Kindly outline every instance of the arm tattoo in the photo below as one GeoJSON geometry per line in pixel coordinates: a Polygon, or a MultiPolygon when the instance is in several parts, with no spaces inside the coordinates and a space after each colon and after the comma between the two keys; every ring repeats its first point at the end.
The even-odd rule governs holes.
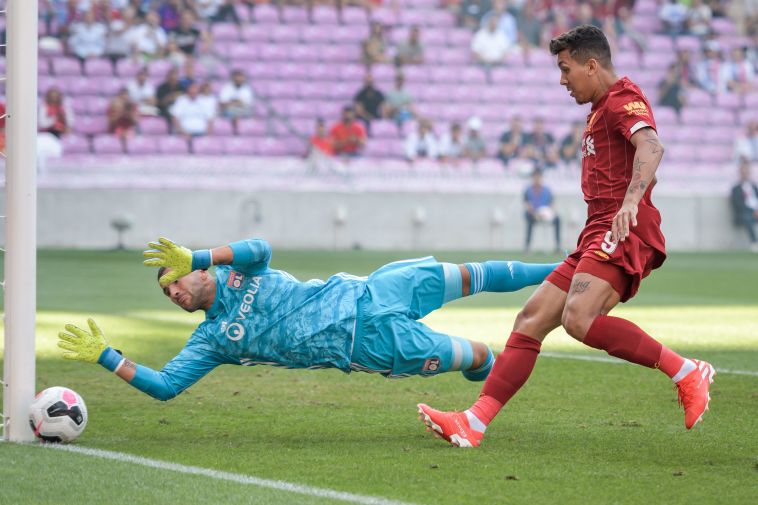
{"type": "Polygon", "coordinates": [[[129,368],[136,369],[136,364],[128,359],[125,358],[123,363],[121,367],[123,369],[127,369],[129,368]]]}
{"type": "Polygon", "coordinates": [[[574,281],[572,287],[572,291],[575,293],[579,294],[584,293],[588,289],[591,282],[592,281],[583,281],[585,282],[578,281],[574,281]]]}

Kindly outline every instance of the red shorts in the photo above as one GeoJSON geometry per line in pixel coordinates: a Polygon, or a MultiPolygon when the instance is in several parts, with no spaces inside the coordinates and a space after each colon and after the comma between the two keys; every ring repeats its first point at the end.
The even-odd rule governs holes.
{"type": "Polygon", "coordinates": [[[574,273],[584,272],[607,281],[619,295],[623,303],[632,298],[638,290],[641,280],[662,264],[666,257],[665,252],[648,245],[632,232],[625,241],[614,244],[610,240],[610,223],[606,222],[589,223],[581,234],[577,249],[545,279],[568,293],[574,273]]]}

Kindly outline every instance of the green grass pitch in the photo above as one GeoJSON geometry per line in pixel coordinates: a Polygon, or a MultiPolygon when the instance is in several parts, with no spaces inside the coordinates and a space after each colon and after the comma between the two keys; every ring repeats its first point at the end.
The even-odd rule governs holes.
{"type": "MultiPolygon", "coordinates": [[[[481,387],[453,373],[431,379],[387,380],[379,376],[330,370],[298,371],[259,367],[221,367],[178,398],[163,404],[133,389],[100,367],[61,360],[55,344],[57,331],[67,322],[85,324],[86,316],[95,316],[110,343],[138,362],[158,369],[179,350],[202,315],[188,315],[165,300],[155,283],[155,271],[141,266],[140,252],[42,251],[39,256],[38,285],[37,390],[54,385],[70,386],[83,396],[89,408],[89,425],[75,446],[121,452],[162,461],[416,504],[640,504],[755,504],[758,484],[758,256],[746,254],[672,254],[666,264],[645,281],[638,297],[613,313],[631,319],[665,343],[684,354],[706,359],[724,371],[716,376],[710,409],[703,423],[687,433],[670,381],[658,372],[629,365],[566,358],[605,355],[585,348],[557,330],[549,337],[530,381],[492,424],[480,449],[456,450],[425,433],[415,414],[415,404],[422,401],[443,409],[466,408],[477,396],[481,387]]],[[[30,446],[1,443],[0,448],[0,504],[94,503],[117,504],[192,503],[331,504],[339,501],[30,446]]],[[[450,304],[426,319],[435,329],[487,342],[500,351],[517,312],[532,289],[513,294],[483,295],[450,304]]],[[[286,269],[301,279],[327,276],[340,270],[363,275],[391,260],[410,257],[411,253],[275,251],[272,267],[286,269]]],[[[455,262],[495,258],[493,253],[444,253],[437,258],[455,262]]],[[[511,255],[512,260],[548,261],[552,257],[511,255]]]]}

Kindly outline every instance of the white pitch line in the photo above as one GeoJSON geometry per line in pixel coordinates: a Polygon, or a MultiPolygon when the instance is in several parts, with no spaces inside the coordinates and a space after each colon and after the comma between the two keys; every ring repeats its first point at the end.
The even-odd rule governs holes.
{"type": "MultiPolygon", "coordinates": [[[[551,358],[573,360],[596,362],[614,364],[628,364],[628,362],[608,356],[594,356],[575,354],[545,351],[540,353],[540,356],[551,358]]],[[[717,374],[740,375],[758,377],[758,371],[742,370],[736,370],[720,368],[716,368],[717,374]]]]}
{"type": "Polygon", "coordinates": [[[382,498],[296,484],[283,481],[265,479],[252,476],[168,462],[112,451],[70,445],[54,444],[41,444],[42,447],[107,459],[186,474],[205,476],[214,479],[227,481],[315,497],[337,500],[360,505],[416,505],[411,503],[391,500],[382,498]]]}

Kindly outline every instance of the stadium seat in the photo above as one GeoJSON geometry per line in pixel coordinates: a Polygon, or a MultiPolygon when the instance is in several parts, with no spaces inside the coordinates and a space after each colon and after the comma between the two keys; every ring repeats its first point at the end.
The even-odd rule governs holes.
{"type": "Polygon", "coordinates": [[[92,144],[93,152],[97,154],[121,154],[124,152],[121,140],[110,134],[106,134],[102,135],[97,135],[93,137],[92,144]]]}
{"type": "Polygon", "coordinates": [[[106,133],[107,129],[107,121],[105,116],[98,117],[92,116],[84,116],[82,117],[76,118],[73,124],[73,130],[78,133],[86,135],[93,135],[106,133]]]}
{"type": "Polygon", "coordinates": [[[85,66],[86,76],[93,77],[99,78],[104,77],[109,77],[113,76],[113,65],[110,60],[102,58],[95,59],[90,59],[86,61],[85,66]]]}
{"type": "Polygon", "coordinates": [[[211,25],[211,33],[215,43],[225,41],[238,41],[241,37],[241,32],[239,27],[232,23],[215,23],[211,25]]]}
{"type": "Polygon", "coordinates": [[[127,151],[129,154],[140,155],[147,155],[159,153],[158,146],[158,141],[156,137],[144,135],[138,135],[127,139],[127,151]]]}
{"type": "Polygon", "coordinates": [[[71,154],[81,154],[90,153],[91,151],[90,143],[87,137],[74,134],[70,134],[62,137],[61,142],[64,155],[71,154]]]}
{"type": "Polygon", "coordinates": [[[163,154],[169,154],[173,155],[178,154],[188,154],[189,150],[187,141],[183,138],[178,136],[163,136],[157,137],[158,141],[158,149],[163,154]]]}
{"type": "Polygon", "coordinates": [[[231,155],[252,155],[256,154],[256,145],[250,138],[231,137],[223,139],[224,153],[231,155]]]}
{"type": "Polygon", "coordinates": [[[219,155],[224,153],[224,146],[223,137],[213,136],[194,137],[190,142],[192,153],[200,155],[219,155]]]}
{"type": "Polygon", "coordinates": [[[62,76],[81,76],[81,64],[78,59],[62,56],[58,56],[51,59],[53,75],[62,76]]]}
{"type": "Polygon", "coordinates": [[[152,116],[144,116],[140,118],[138,129],[141,134],[146,136],[161,135],[168,135],[168,127],[166,119],[162,117],[152,116]]]}

